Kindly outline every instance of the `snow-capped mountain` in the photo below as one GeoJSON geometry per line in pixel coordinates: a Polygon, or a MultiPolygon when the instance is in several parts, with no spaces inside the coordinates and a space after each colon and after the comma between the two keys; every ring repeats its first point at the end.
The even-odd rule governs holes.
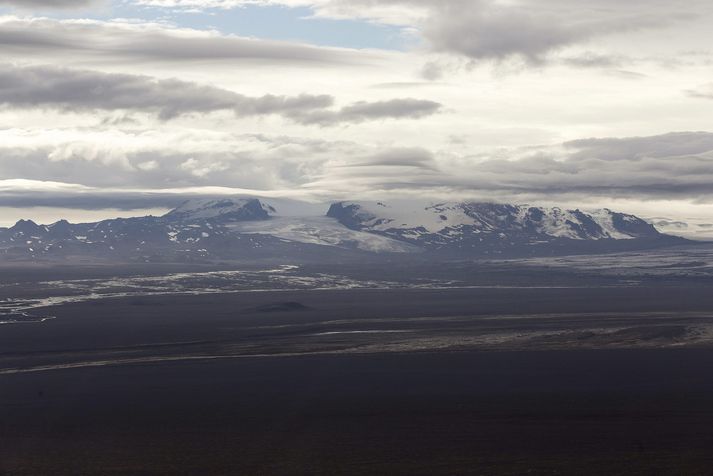
{"type": "Polygon", "coordinates": [[[586,253],[657,247],[686,241],[661,234],[650,224],[634,216],[605,210],[587,213],[578,210],[476,203],[450,203],[431,205],[408,203],[390,205],[380,202],[344,202],[333,204],[324,216],[281,216],[277,208],[263,200],[247,198],[227,198],[216,200],[188,200],[165,215],[107,220],[94,223],[72,224],[62,220],[50,225],[40,225],[23,219],[11,228],[0,229],[0,258],[12,260],[63,260],[170,261],[261,260],[296,261],[358,259],[388,255],[436,257],[444,255],[465,258],[499,254],[522,255],[586,253]]]}
{"type": "Polygon", "coordinates": [[[275,208],[254,198],[249,198],[245,199],[196,200],[188,200],[164,216],[169,221],[193,222],[202,221],[218,221],[222,222],[260,220],[266,220],[277,213],[275,208]]]}
{"type": "Polygon", "coordinates": [[[246,235],[235,233],[226,226],[243,221],[267,220],[276,213],[273,207],[257,199],[223,199],[219,200],[189,200],[162,217],[153,216],[105,220],[95,223],[71,224],[63,220],[50,225],[38,225],[31,221],[22,220],[12,227],[0,230],[0,255],[10,259],[95,258],[124,260],[163,261],[191,261],[211,259],[239,259],[253,257],[259,258],[291,252],[290,247],[275,237],[252,234],[246,235]]]}
{"type": "Polygon", "coordinates": [[[461,249],[502,248],[520,245],[540,245],[550,243],[568,243],[590,241],[639,240],[656,240],[663,236],[652,225],[637,217],[604,209],[588,213],[579,210],[486,203],[446,203],[431,205],[421,205],[413,203],[394,206],[381,202],[340,202],[331,206],[327,214],[351,229],[373,233],[432,249],[455,248],[461,249]]]}

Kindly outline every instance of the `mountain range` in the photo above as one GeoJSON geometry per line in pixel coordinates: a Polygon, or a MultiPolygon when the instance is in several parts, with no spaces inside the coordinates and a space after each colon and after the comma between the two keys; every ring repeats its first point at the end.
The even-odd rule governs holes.
{"type": "Polygon", "coordinates": [[[653,225],[638,217],[605,209],[590,212],[543,207],[489,203],[457,202],[434,204],[410,202],[391,204],[380,202],[341,202],[332,204],[324,216],[303,216],[281,215],[275,206],[256,198],[190,199],[165,215],[114,219],[91,223],[73,224],[63,220],[47,226],[23,219],[10,228],[0,228],[0,257],[10,261],[33,260],[99,260],[129,262],[173,262],[258,261],[268,260],[298,262],[416,256],[437,259],[525,256],[607,252],[653,248],[687,243],[684,239],[660,233],[653,225]]]}

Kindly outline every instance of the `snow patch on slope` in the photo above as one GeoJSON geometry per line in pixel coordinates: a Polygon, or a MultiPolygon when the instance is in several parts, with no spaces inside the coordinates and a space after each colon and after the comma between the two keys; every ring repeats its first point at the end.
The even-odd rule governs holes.
{"type": "Polygon", "coordinates": [[[277,217],[267,221],[241,222],[228,225],[230,229],[239,233],[271,235],[289,241],[319,245],[356,248],[365,251],[381,253],[405,253],[418,251],[416,247],[396,240],[366,232],[355,231],[345,227],[336,220],[328,217],[277,217]]]}
{"type": "MultiPolygon", "coordinates": [[[[591,216],[610,238],[615,239],[633,239],[635,237],[617,230],[613,220],[613,212],[608,209],[601,209],[590,212],[591,216]]],[[[631,222],[634,217],[629,215],[623,215],[623,220],[631,222]]]]}
{"type": "Polygon", "coordinates": [[[424,206],[418,203],[401,203],[396,206],[389,205],[383,202],[343,202],[344,207],[353,206],[359,207],[359,216],[363,221],[363,225],[373,231],[385,231],[391,229],[412,229],[421,228],[430,233],[437,233],[448,227],[466,224],[472,224],[472,219],[465,214],[462,208],[449,204],[424,206]]]}

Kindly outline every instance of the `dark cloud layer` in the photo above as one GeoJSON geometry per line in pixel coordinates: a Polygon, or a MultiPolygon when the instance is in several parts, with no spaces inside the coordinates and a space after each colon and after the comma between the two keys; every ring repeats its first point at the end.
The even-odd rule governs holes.
{"type": "Polygon", "coordinates": [[[384,169],[377,158],[359,163],[360,167],[340,167],[324,174],[328,177],[321,183],[325,187],[336,184],[347,185],[352,189],[372,194],[378,192],[435,195],[475,196],[505,201],[570,199],[583,200],[609,200],[619,198],[648,199],[679,199],[709,201],[713,191],[713,133],[697,132],[683,132],[646,137],[587,139],[567,143],[560,146],[532,149],[512,150],[502,158],[483,159],[444,153],[434,154],[433,169],[418,167],[418,160],[411,163],[412,167],[401,167],[394,173],[387,173],[395,168],[384,169]]]}
{"type": "Polygon", "coordinates": [[[419,118],[435,113],[442,107],[437,102],[403,99],[381,102],[361,102],[335,110],[329,109],[334,103],[334,98],[327,95],[274,96],[249,97],[225,89],[172,79],[159,80],[145,76],[118,74],[60,68],[52,66],[19,67],[7,65],[0,69],[0,104],[11,107],[40,108],[54,108],[67,111],[122,110],[156,113],[163,121],[191,113],[206,113],[223,110],[233,110],[237,116],[252,116],[278,114],[300,123],[327,126],[350,122],[354,123],[385,118],[419,118]]]}
{"type": "Polygon", "coordinates": [[[240,116],[275,114],[286,114],[290,112],[324,108],[332,105],[333,97],[305,95],[293,97],[267,95],[260,97],[249,97],[223,89],[174,79],[158,80],[144,76],[67,69],[52,66],[16,67],[6,65],[0,69],[0,103],[6,106],[52,108],[71,111],[96,110],[125,110],[155,112],[164,121],[186,113],[203,113],[221,110],[232,110],[240,116]]]}
{"type": "MultiPolygon", "coordinates": [[[[581,197],[592,196],[654,198],[682,197],[703,199],[713,191],[713,133],[703,132],[681,132],[647,137],[586,139],[564,143],[564,153],[549,148],[527,153],[516,160],[492,160],[479,164],[477,168],[477,177],[473,177],[471,184],[485,189],[500,190],[522,193],[548,194],[553,193],[577,195],[581,197]]],[[[464,186],[468,179],[457,179],[459,186],[464,186]]]]}
{"type": "Polygon", "coordinates": [[[654,136],[625,138],[596,138],[571,141],[563,145],[574,152],[570,158],[581,160],[587,159],[636,161],[654,158],[678,157],[696,155],[713,151],[713,134],[706,132],[678,132],[654,136]]]}
{"type": "MultiPolygon", "coordinates": [[[[52,192],[43,192],[34,190],[30,192],[24,191],[5,192],[0,190],[0,206],[16,208],[46,207],[85,210],[100,210],[107,209],[130,210],[158,208],[172,208],[177,206],[185,200],[185,196],[176,196],[176,194],[131,192],[104,192],[97,190],[92,193],[52,192]]],[[[197,194],[196,198],[211,198],[215,195],[203,197],[197,194]]]]}
{"type": "MultiPolygon", "coordinates": [[[[310,190],[325,197],[351,197],[380,192],[432,195],[453,193],[462,196],[477,196],[509,201],[566,197],[579,199],[606,198],[666,199],[671,198],[707,201],[713,192],[713,132],[682,132],[649,137],[587,139],[567,143],[562,146],[511,151],[507,158],[485,160],[433,152],[417,148],[395,148],[379,149],[354,143],[291,141],[287,138],[260,138],[267,143],[260,149],[235,146],[233,150],[217,151],[208,149],[182,153],[180,144],[175,151],[142,150],[127,152],[124,158],[108,161],[104,155],[59,154],[49,148],[30,150],[1,148],[0,176],[64,182],[117,190],[125,188],[128,201],[134,188],[160,191],[164,188],[199,187],[211,185],[268,190],[310,190]],[[156,161],[156,167],[141,167],[148,161],[156,161]]],[[[27,192],[6,189],[0,197],[0,205],[22,203],[12,197],[27,196],[27,192]]],[[[54,192],[47,191],[41,196],[50,197],[54,192]]],[[[76,194],[91,197],[83,191],[78,190],[76,194]]],[[[60,194],[66,199],[71,190],[60,194]]]]}

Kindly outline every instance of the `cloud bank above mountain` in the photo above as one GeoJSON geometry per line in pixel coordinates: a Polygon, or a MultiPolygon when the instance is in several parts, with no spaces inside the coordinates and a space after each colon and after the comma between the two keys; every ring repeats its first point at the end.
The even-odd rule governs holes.
{"type": "Polygon", "coordinates": [[[78,0],[0,1],[0,106],[0,206],[132,207],[136,205],[162,206],[164,198],[183,193],[204,196],[242,191],[317,200],[390,197],[474,198],[507,201],[612,202],[624,200],[643,206],[654,200],[673,201],[691,207],[710,201],[713,166],[710,67],[713,62],[713,6],[703,1],[634,0],[624,3],[607,0],[442,0],[136,0],[95,2],[78,0]],[[306,29],[315,30],[310,42],[299,34],[306,29]],[[346,35],[354,47],[336,47],[346,35]],[[265,28],[248,29],[257,18],[265,28]],[[383,35],[381,44],[366,35],[383,35]]]}
{"type": "MultiPolygon", "coordinates": [[[[122,150],[112,146],[102,150],[74,142],[57,146],[45,145],[36,149],[3,147],[0,151],[6,159],[0,167],[3,176],[22,176],[34,181],[29,192],[87,197],[88,202],[102,194],[101,187],[110,188],[113,196],[121,195],[121,189],[129,197],[138,190],[159,196],[162,188],[191,193],[197,189],[215,186],[224,188],[226,194],[234,190],[280,194],[322,200],[360,196],[380,197],[421,195],[445,198],[451,196],[483,199],[516,197],[519,201],[535,199],[541,201],[556,197],[572,200],[612,197],[646,200],[661,198],[690,198],[705,202],[713,191],[713,133],[689,132],[647,137],[591,139],[573,141],[551,147],[512,149],[508,157],[499,159],[446,155],[424,149],[396,148],[385,150],[366,147],[356,143],[322,141],[306,142],[284,137],[234,136],[222,151],[215,148],[216,142],[192,137],[173,137],[173,151],[145,148],[130,135],[121,136],[118,141],[126,144],[122,150]],[[59,191],[55,185],[45,188],[42,183],[54,183],[59,178],[67,186],[59,191]]],[[[15,192],[10,186],[1,193],[5,199],[14,195],[25,196],[28,190],[15,192]]]]}

